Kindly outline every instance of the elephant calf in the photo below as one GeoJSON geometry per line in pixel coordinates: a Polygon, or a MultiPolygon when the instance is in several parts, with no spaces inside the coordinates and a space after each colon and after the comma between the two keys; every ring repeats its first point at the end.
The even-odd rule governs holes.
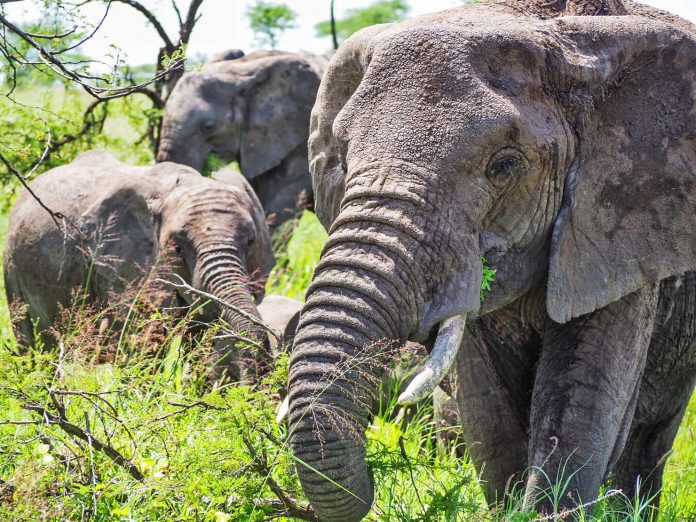
{"type": "MultiPolygon", "coordinates": [[[[225,170],[214,179],[205,178],[191,168],[166,162],[149,168],[124,165],[105,152],[91,151],[81,155],[70,164],[53,169],[31,183],[30,188],[49,209],[64,216],[64,231],[26,190],[20,195],[11,214],[4,259],[4,271],[8,302],[18,301],[26,305],[27,313],[16,321],[16,334],[33,341],[33,322],[44,332],[58,317],[60,306],[69,306],[75,290],[85,286],[96,306],[103,306],[150,270],[158,260],[167,259],[172,272],[194,287],[226,301],[245,313],[240,314],[230,309],[205,308],[204,318],[209,321],[220,315],[234,330],[244,332],[249,338],[262,339],[266,331],[250,318],[260,317],[252,298],[262,296],[263,286],[251,281],[265,278],[274,264],[269,234],[260,203],[242,176],[225,170]]],[[[191,295],[171,295],[171,302],[191,302],[191,295]]]]}
{"type": "Polygon", "coordinates": [[[293,216],[303,191],[310,207],[312,203],[312,185],[307,162],[307,144],[310,114],[327,60],[321,56],[307,56],[277,51],[258,51],[245,56],[240,50],[218,54],[199,71],[187,73],[177,84],[166,104],[157,159],[161,161],[175,161],[202,171],[210,154],[214,153],[227,162],[238,161],[242,172],[254,188],[274,227],[293,216]]]}

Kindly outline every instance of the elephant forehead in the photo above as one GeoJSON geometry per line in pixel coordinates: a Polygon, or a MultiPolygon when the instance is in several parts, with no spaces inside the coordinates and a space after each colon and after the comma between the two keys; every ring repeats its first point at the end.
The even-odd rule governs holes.
{"type": "Polygon", "coordinates": [[[463,156],[465,149],[481,149],[482,155],[491,154],[506,141],[513,140],[533,145],[548,138],[547,128],[537,129],[533,123],[548,108],[543,99],[540,67],[544,62],[544,50],[539,44],[539,33],[529,26],[530,20],[523,24],[519,18],[493,11],[504,23],[494,26],[489,20],[484,23],[486,9],[455,9],[440,16],[421,18],[378,34],[372,44],[370,60],[360,85],[334,121],[334,133],[339,141],[350,142],[349,152],[359,154],[375,150],[373,144],[378,140],[381,153],[393,153],[396,157],[452,164],[452,154],[463,156]]]}
{"type": "Polygon", "coordinates": [[[373,37],[370,47],[372,61],[384,61],[391,66],[398,65],[397,69],[408,69],[419,64],[428,65],[432,71],[441,68],[453,68],[457,70],[472,63],[472,56],[476,54],[487,55],[509,54],[515,50],[527,68],[537,64],[537,59],[544,55],[543,47],[537,44],[544,40],[544,35],[548,30],[548,22],[520,15],[497,6],[476,4],[453,9],[432,15],[414,18],[401,24],[395,24],[385,31],[379,32],[373,37]]]}

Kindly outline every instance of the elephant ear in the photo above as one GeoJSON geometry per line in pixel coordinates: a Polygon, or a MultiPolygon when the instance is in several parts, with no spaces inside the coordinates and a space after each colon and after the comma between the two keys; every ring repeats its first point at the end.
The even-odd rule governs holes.
{"type": "Polygon", "coordinates": [[[669,276],[696,269],[696,54],[695,27],[691,31],[645,17],[623,16],[619,17],[570,17],[555,21],[564,66],[558,69],[568,72],[560,89],[568,99],[567,107],[586,106],[586,110],[575,114],[577,137],[576,161],[566,180],[563,202],[552,237],[546,307],[551,318],[561,323],[596,310],[644,286],[669,276]]]}
{"type": "Polygon", "coordinates": [[[307,142],[309,123],[309,116],[320,81],[319,77],[313,68],[300,57],[282,55],[264,59],[265,66],[255,73],[246,89],[246,107],[244,128],[241,136],[240,151],[240,167],[246,179],[252,179],[277,166],[295,149],[307,142]]]}
{"type": "Polygon", "coordinates": [[[359,86],[371,56],[370,42],[373,37],[387,28],[390,24],[382,24],[369,27],[358,32],[345,41],[330,60],[320,86],[311,116],[308,146],[310,171],[312,175],[316,214],[323,226],[328,230],[340,211],[340,207],[345,191],[345,182],[346,172],[342,160],[340,147],[333,134],[333,122],[359,86]]]}

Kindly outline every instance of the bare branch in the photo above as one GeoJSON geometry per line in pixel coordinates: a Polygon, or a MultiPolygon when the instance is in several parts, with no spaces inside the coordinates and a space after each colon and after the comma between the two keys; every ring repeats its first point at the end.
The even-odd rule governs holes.
{"type": "MultiPolygon", "coordinates": [[[[45,205],[42,201],[33,191],[29,186],[25,178],[7,159],[0,151],[0,160],[7,168],[20,182],[23,186],[41,207],[48,212],[57,227],[62,230],[63,228],[58,220],[68,220],[65,216],[59,212],[55,212],[45,205]]],[[[46,154],[46,148],[43,153],[46,154]]]]}
{"type": "Polygon", "coordinates": [[[183,21],[180,10],[179,9],[176,3],[176,0],[171,0],[171,4],[173,9],[174,10],[177,17],[178,22],[180,26],[183,25],[183,21]]]}
{"type": "Polygon", "coordinates": [[[89,432],[70,422],[63,416],[54,415],[43,407],[36,404],[25,404],[23,409],[38,412],[48,424],[54,424],[58,426],[67,433],[89,444],[90,446],[106,455],[115,463],[127,471],[135,480],[142,481],[145,477],[136,466],[115,449],[108,445],[99,441],[89,432]]]}
{"type": "Polygon", "coordinates": [[[278,512],[274,514],[272,518],[277,518],[281,516],[288,516],[312,522],[318,522],[319,518],[310,506],[303,506],[299,502],[288,495],[277,483],[271,475],[271,470],[268,464],[268,459],[265,449],[262,449],[260,455],[245,434],[242,439],[252,458],[251,468],[264,477],[269,489],[279,498],[282,508],[274,503],[272,505],[278,512]]]}
{"type": "Polygon", "coordinates": [[[193,287],[177,274],[171,274],[180,281],[177,283],[162,279],[157,279],[156,281],[170,286],[187,294],[194,294],[212,301],[238,314],[253,324],[262,328],[274,337],[277,341],[281,341],[281,336],[267,325],[260,319],[245,311],[211,294],[193,287]]]}
{"type": "Polygon", "coordinates": [[[197,12],[204,0],[192,0],[190,4],[185,22],[181,26],[180,31],[179,44],[187,44],[194,26],[198,20],[197,12]]]}
{"type": "MultiPolygon", "coordinates": [[[[183,60],[174,60],[169,67],[161,71],[150,80],[135,86],[123,87],[115,87],[111,85],[101,86],[89,82],[84,74],[73,71],[66,67],[66,64],[55,56],[56,52],[49,51],[28,34],[10,21],[0,12],[0,23],[27,43],[37,51],[42,62],[58,75],[79,85],[89,94],[98,99],[107,100],[126,96],[162,79],[171,71],[183,69],[183,60]]],[[[26,60],[12,57],[13,60],[22,65],[27,64],[26,60]]],[[[134,0],[112,0],[129,2],[134,0]]]]}

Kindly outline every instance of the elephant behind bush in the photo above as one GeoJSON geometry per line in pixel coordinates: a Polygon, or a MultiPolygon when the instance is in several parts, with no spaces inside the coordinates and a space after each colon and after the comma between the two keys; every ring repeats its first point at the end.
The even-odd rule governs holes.
{"type": "MultiPolygon", "coordinates": [[[[261,207],[252,189],[241,175],[227,171],[217,174],[221,180],[205,178],[191,168],[167,162],[151,167],[135,167],[121,163],[105,152],[91,151],[82,154],[71,163],[44,173],[28,185],[34,194],[57,215],[58,224],[27,190],[23,191],[12,209],[4,257],[4,273],[8,302],[18,301],[26,305],[25,314],[15,318],[17,334],[27,342],[33,342],[35,325],[39,332],[46,332],[58,318],[60,307],[71,307],[75,294],[85,287],[90,301],[98,307],[107,307],[128,287],[162,264],[174,275],[196,288],[234,305],[240,312],[212,303],[207,306],[201,320],[207,322],[221,316],[232,329],[258,341],[265,338],[265,330],[257,323],[259,316],[253,299],[263,297],[263,282],[274,262],[269,234],[261,207]]],[[[195,296],[163,288],[162,306],[189,305],[195,296]]]]}
{"type": "Polygon", "coordinates": [[[312,188],[307,161],[307,145],[310,113],[327,60],[324,56],[312,56],[276,51],[258,51],[245,56],[239,51],[218,54],[199,71],[186,73],[177,84],[166,104],[157,160],[172,161],[188,165],[202,172],[211,153],[227,162],[238,161],[241,171],[254,188],[273,225],[277,226],[295,213],[300,199],[312,206],[312,188]]]}

